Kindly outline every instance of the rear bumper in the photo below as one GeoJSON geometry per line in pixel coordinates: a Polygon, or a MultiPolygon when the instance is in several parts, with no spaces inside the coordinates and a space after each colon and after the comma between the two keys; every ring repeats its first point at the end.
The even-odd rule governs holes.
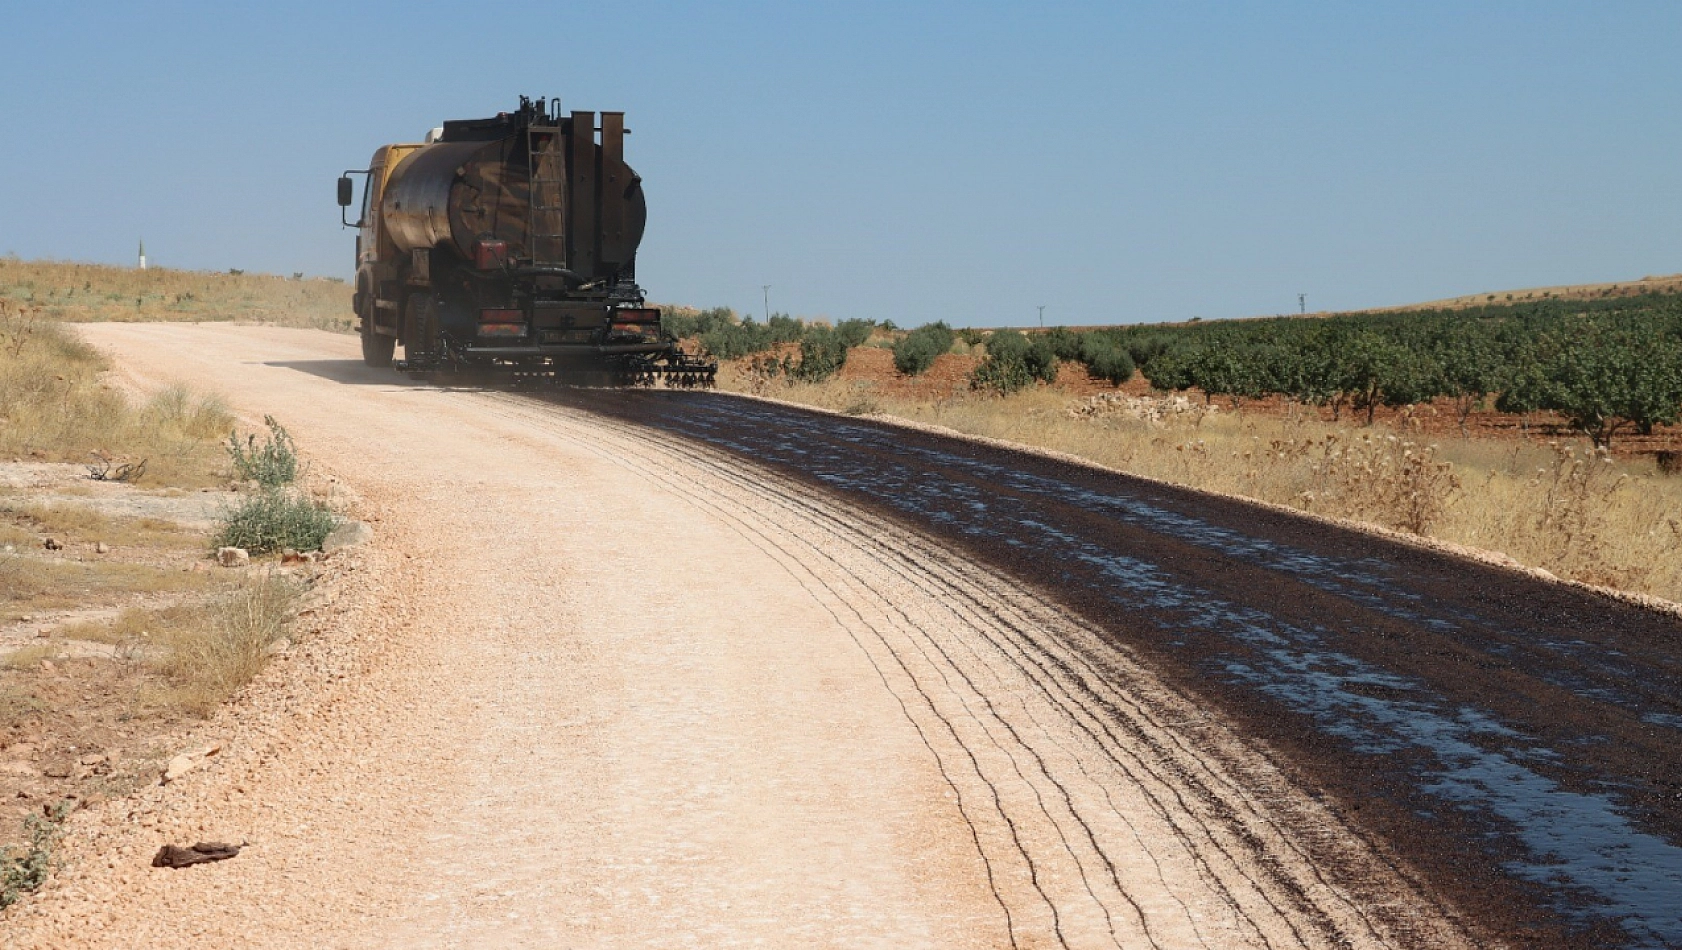
{"type": "Polygon", "coordinates": [[[537,344],[489,345],[471,344],[459,348],[459,354],[466,357],[480,356],[490,358],[590,357],[642,354],[657,354],[675,352],[674,344],[661,342],[627,344],[537,344]]]}

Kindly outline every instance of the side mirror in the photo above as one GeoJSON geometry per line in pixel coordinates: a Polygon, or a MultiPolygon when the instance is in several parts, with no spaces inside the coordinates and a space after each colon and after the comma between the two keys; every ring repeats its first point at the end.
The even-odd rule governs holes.
{"type": "Polygon", "coordinates": [[[338,179],[337,188],[338,205],[342,208],[347,208],[351,206],[354,195],[353,180],[347,175],[338,179]]]}

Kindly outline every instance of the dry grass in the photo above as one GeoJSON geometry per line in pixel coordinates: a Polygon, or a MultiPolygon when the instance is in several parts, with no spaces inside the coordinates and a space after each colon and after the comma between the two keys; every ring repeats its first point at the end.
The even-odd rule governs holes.
{"type": "Polygon", "coordinates": [[[195,613],[204,609],[199,604],[177,603],[164,607],[142,608],[130,608],[123,611],[114,619],[107,621],[86,621],[68,624],[57,629],[54,636],[64,639],[101,643],[116,646],[143,648],[151,643],[152,631],[183,623],[195,613]]]}
{"type": "MultiPolygon", "coordinates": [[[[1074,415],[1070,398],[1043,387],[1002,398],[963,394],[936,400],[899,399],[876,394],[869,385],[832,380],[816,384],[782,383],[764,394],[855,415],[878,411],[967,433],[1066,452],[1111,467],[1197,488],[1259,499],[1333,516],[1351,518],[1460,544],[1502,552],[1520,562],[1568,578],[1682,601],[1682,478],[1660,475],[1650,462],[1626,463],[1597,455],[1585,446],[1541,446],[1471,439],[1426,439],[1380,426],[1364,428],[1322,422],[1307,412],[1283,417],[1189,410],[1149,419],[1124,411],[1074,415]]],[[[739,374],[721,371],[720,386],[746,390],[751,382],[739,374]]]]}
{"type": "Polygon", "coordinates": [[[326,279],[288,279],[280,276],[213,273],[154,268],[143,271],[132,268],[58,261],[29,261],[0,257],[0,297],[39,311],[47,319],[71,322],[108,321],[248,321],[347,332],[354,330],[355,322],[351,307],[351,289],[344,282],[326,279]]]}
{"type": "Polygon", "coordinates": [[[43,708],[41,701],[26,690],[10,687],[0,687],[0,728],[10,728],[20,720],[38,714],[43,708]]]}
{"type": "MultiPolygon", "coordinates": [[[[168,686],[152,699],[168,706],[201,715],[207,714],[262,670],[272,644],[286,635],[301,587],[282,575],[262,574],[204,597],[153,608],[131,608],[107,622],[85,622],[62,627],[55,635],[64,639],[98,642],[116,646],[165,678],[168,686]]],[[[20,667],[37,665],[42,657],[32,657],[20,667]]]]}
{"type": "Polygon", "coordinates": [[[219,396],[196,394],[181,386],[166,388],[137,405],[102,382],[99,374],[107,368],[102,356],[61,325],[43,320],[38,312],[20,310],[0,300],[0,456],[92,463],[100,460],[147,462],[141,483],[187,485],[211,484],[218,479],[225,455],[217,441],[232,428],[233,420],[219,396]]]}
{"type": "Polygon", "coordinates": [[[188,548],[202,545],[202,538],[175,522],[149,517],[121,517],[105,514],[88,506],[76,504],[0,500],[0,515],[12,518],[13,524],[0,523],[0,543],[13,543],[9,539],[20,535],[33,545],[36,533],[50,535],[65,543],[102,541],[108,544],[140,546],[157,549],[188,548]],[[17,526],[20,522],[34,526],[34,533],[17,526]]]}
{"type": "Polygon", "coordinates": [[[202,591],[213,583],[205,573],[123,562],[52,560],[31,556],[0,553],[0,608],[19,611],[62,609],[117,603],[134,595],[202,591]]]}
{"type": "Polygon", "coordinates": [[[129,623],[150,622],[155,624],[146,639],[161,650],[153,662],[174,685],[172,704],[203,716],[258,674],[269,656],[269,647],[284,636],[300,592],[295,582],[274,574],[252,578],[232,592],[203,605],[182,605],[149,618],[135,618],[129,623]]]}
{"type": "Polygon", "coordinates": [[[58,659],[61,653],[55,644],[36,644],[23,647],[10,653],[4,660],[5,667],[16,670],[28,670],[39,666],[42,662],[58,659]]]}
{"type": "Polygon", "coordinates": [[[4,552],[7,546],[19,549],[35,544],[37,540],[35,533],[8,521],[0,521],[0,552],[4,552]]]}

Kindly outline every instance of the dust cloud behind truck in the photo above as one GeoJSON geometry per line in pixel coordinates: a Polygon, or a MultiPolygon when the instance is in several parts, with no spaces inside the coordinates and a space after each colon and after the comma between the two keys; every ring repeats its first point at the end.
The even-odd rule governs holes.
{"type": "Polygon", "coordinates": [[[683,354],[636,282],[636,255],[647,217],[641,179],[623,159],[627,130],[619,113],[575,112],[564,115],[546,100],[521,97],[519,110],[485,119],[447,121],[418,144],[388,144],[377,149],[366,169],[347,171],[337,184],[342,224],[357,228],[355,296],[364,360],[369,366],[393,366],[417,375],[470,369],[585,384],[637,384],[662,379],[676,385],[709,385],[717,366],[683,354]],[[365,176],[358,220],[350,222],[344,213],[356,203],[356,175],[365,176]]]}

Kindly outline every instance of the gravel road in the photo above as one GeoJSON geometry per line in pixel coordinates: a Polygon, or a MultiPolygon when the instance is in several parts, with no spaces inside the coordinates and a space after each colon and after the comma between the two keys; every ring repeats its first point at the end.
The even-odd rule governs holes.
{"type": "Polygon", "coordinates": [[[940,527],[779,457],[805,450],[778,413],[729,423],[735,432],[764,425],[765,445],[722,437],[731,400],[697,394],[597,393],[561,400],[422,386],[359,365],[356,338],[280,328],[104,323],[82,328],[140,388],[181,380],[224,392],[243,415],[280,417],[312,463],[354,488],[377,539],[338,567],[344,578],[314,619],[321,630],[277,662],[242,700],[189,738],[223,750],[182,780],[74,816],[63,871],[40,895],[0,917],[0,942],[17,947],[813,947],[1457,947],[1488,937],[1387,836],[1362,825],[1259,734],[1242,706],[1210,700],[1083,604],[1056,596],[1028,572],[1004,569],[940,527]],[[176,872],[146,866],[162,843],[249,842],[237,859],[176,872]]]}

